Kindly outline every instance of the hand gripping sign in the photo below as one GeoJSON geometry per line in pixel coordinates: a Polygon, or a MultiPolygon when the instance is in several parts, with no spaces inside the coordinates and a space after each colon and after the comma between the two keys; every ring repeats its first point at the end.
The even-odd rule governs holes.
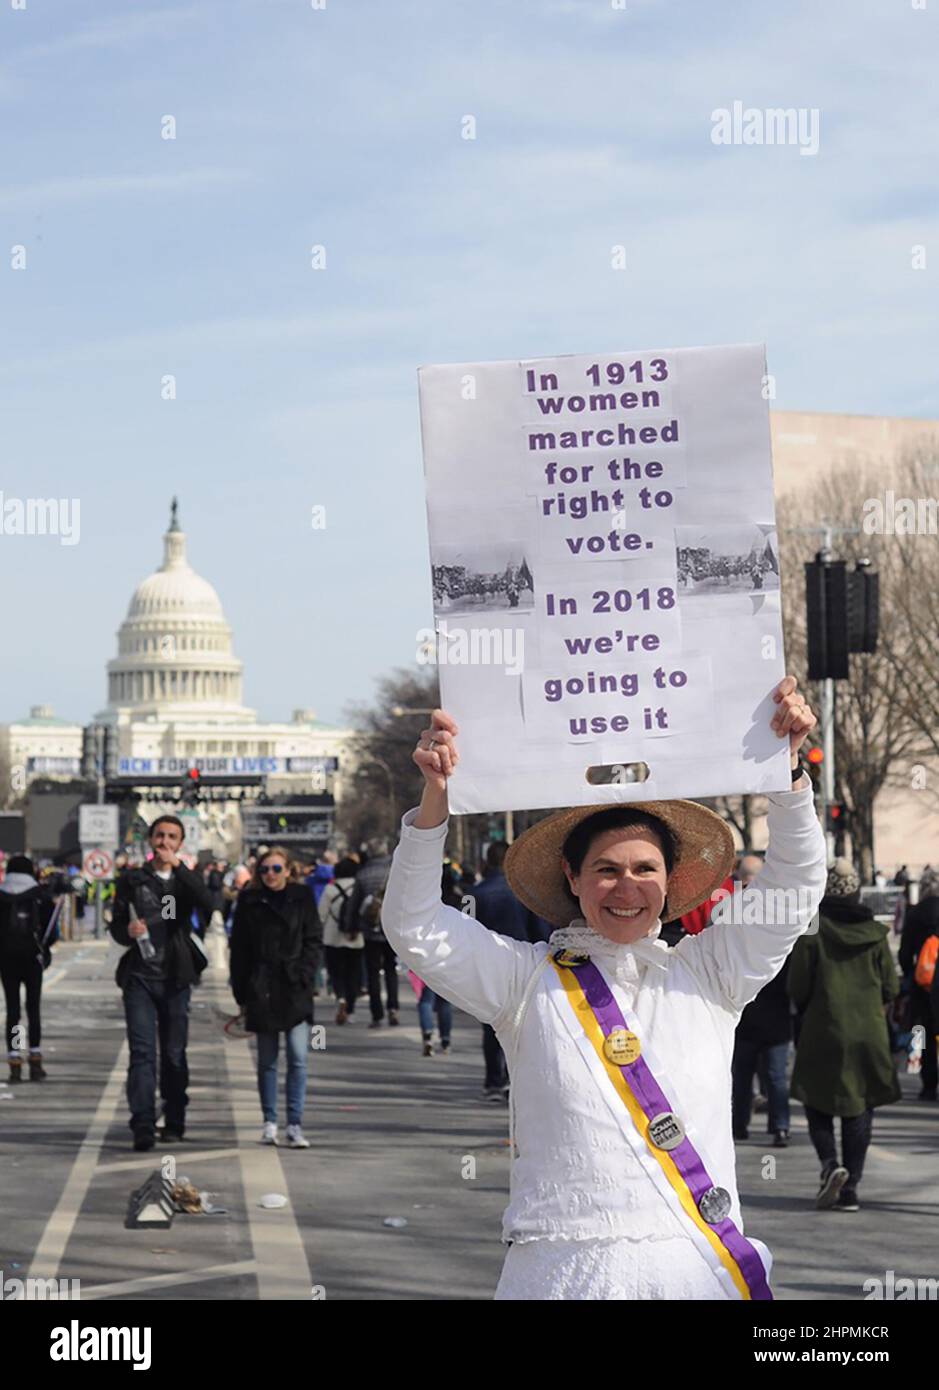
{"type": "Polygon", "coordinates": [[[436,637],[442,703],[461,725],[461,763],[449,787],[451,810],[469,812],[785,790],[791,785],[787,752],[770,730],[771,692],[784,674],[779,573],[764,355],[761,346],[642,350],[543,359],[424,367],[419,375],[436,637]]]}

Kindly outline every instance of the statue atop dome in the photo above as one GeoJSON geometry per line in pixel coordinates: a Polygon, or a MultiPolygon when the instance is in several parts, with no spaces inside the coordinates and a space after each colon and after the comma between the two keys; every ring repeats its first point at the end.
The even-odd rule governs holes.
{"type": "Polygon", "coordinates": [[[171,500],[171,506],[169,532],[176,532],[181,530],[178,520],[178,501],[175,495],[171,500]]]}

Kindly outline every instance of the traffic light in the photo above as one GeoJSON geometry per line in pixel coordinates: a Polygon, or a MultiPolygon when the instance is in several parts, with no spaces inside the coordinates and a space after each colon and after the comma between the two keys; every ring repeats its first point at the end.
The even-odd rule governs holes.
{"type": "Polygon", "coordinates": [[[116,775],[117,763],[117,731],[108,725],[92,725],[84,727],[82,735],[81,774],[85,780],[94,780],[100,775],[108,779],[112,778],[116,775]]]}
{"type": "Polygon", "coordinates": [[[95,780],[96,775],[96,761],[97,757],[96,742],[96,731],[95,726],[84,727],[82,733],[81,772],[82,778],[87,781],[95,780]]]}
{"type": "Polygon", "coordinates": [[[827,806],[826,817],[826,831],[834,835],[844,834],[847,828],[848,815],[846,806],[842,803],[832,803],[827,806]]]}
{"type": "Polygon", "coordinates": [[[201,772],[196,768],[190,768],[187,773],[182,786],[182,799],[185,804],[191,806],[198,804],[200,797],[200,790],[201,772]]]}
{"type": "Polygon", "coordinates": [[[824,761],[824,752],[821,746],[813,746],[808,749],[805,754],[805,758],[808,765],[808,772],[813,785],[817,786],[824,761]]]}
{"type": "Polygon", "coordinates": [[[877,645],[879,614],[879,576],[870,571],[870,561],[858,560],[854,571],[848,573],[846,560],[833,560],[820,551],[813,562],[805,564],[808,650],[808,675],[811,680],[846,679],[849,674],[849,652],[874,653],[877,645]]]}
{"type": "Polygon", "coordinates": [[[844,679],[848,677],[847,585],[846,562],[823,559],[820,552],[814,561],[805,565],[806,583],[808,653],[808,676],[812,681],[829,678],[844,679]]]}
{"type": "Polygon", "coordinates": [[[850,651],[871,654],[876,652],[879,626],[879,574],[870,571],[870,560],[861,560],[856,563],[855,571],[848,576],[848,646],[850,651]]]}

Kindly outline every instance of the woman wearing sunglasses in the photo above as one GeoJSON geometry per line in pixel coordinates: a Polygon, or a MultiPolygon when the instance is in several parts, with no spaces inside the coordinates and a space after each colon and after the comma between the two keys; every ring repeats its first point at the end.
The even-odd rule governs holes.
{"type": "Polygon", "coordinates": [[[242,892],[234,914],[231,939],[231,989],[244,1014],[247,1031],[257,1034],[258,1085],[263,1115],[262,1143],[277,1144],[277,1063],[280,1033],[285,1034],[287,1055],[287,1145],[293,1148],[309,1148],[302,1129],[306,1082],[306,1064],[313,1013],[313,990],[321,954],[322,929],[312,893],[306,885],[290,881],[290,860],[287,851],[275,846],[260,855],[253,878],[242,892]]]}

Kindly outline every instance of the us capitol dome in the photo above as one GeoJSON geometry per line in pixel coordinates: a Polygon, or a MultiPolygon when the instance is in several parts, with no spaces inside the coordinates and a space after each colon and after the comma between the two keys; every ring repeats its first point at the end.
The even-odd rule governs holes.
{"type": "MultiPolygon", "coordinates": [[[[317,770],[337,768],[350,733],[321,723],[310,708],[296,708],[289,723],[259,722],[256,712],[243,704],[243,666],[233,651],[232,632],[214,587],[190,566],[175,497],[163,543],[163,564],[136,587],[117,635],[117,655],[107,663],[108,706],[96,718],[114,730],[114,773],[131,784],[134,776],[184,777],[193,764],[208,774],[254,773],[265,777],[267,790],[281,799],[320,788],[317,770]]],[[[222,800],[200,806],[204,843],[237,844],[241,816],[234,803],[222,800]]]]}
{"type": "Polygon", "coordinates": [[[172,502],[170,525],[163,538],[164,553],[162,566],[137,586],[118,634],[118,655],[107,664],[108,710],[133,719],[195,717],[223,721],[253,720],[256,714],[242,705],[243,664],[233,655],[232,635],[215,588],[192,569],[186,554],[186,537],[179,525],[176,499],[172,502]]]}

